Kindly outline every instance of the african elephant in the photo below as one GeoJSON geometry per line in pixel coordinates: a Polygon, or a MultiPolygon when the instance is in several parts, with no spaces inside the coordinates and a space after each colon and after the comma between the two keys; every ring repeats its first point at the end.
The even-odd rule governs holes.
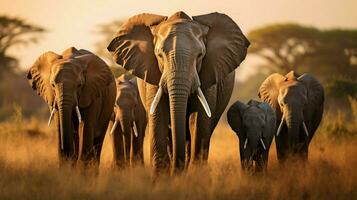
{"type": "Polygon", "coordinates": [[[268,103],[260,102],[253,100],[251,100],[246,104],[239,101],[235,102],[229,109],[227,113],[227,119],[230,126],[236,133],[239,138],[239,144],[241,163],[242,169],[257,172],[264,170],[265,171],[267,167],[270,146],[274,137],[276,124],[276,118],[275,113],[268,103]],[[256,165],[252,165],[254,161],[256,165]]]}
{"type": "Polygon", "coordinates": [[[130,80],[129,76],[124,74],[117,79],[117,92],[116,103],[114,109],[114,116],[111,122],[111,131],[113,142],[114,158],[117,166],[122,167],[129,164],[132,166],[135,164],[139,163],[143,164],[143,140],[147,123],[146,112],[140,98],[135,78],[130,80]]]}
{"type": "Polygon", "coordinates": [[[48,124],[49,125],[54,118],[59,141],[58,148],[61,163],[66,160],[73,164],[77,161],[86,165],[91,161],[99,165],[102,144],[113,109],[116,93],[115,80],[112,73],[107,65],[97,56],[86,50],[79,50],[73,47],[64,51],[61,56],[50,51],[41,55],[32,66],[29,71],[27,77],[31,86],[45,101],[48,105],[51,112],[48,124]]]}
{"type": "Polygon", "coordinates": [[[308,159],[308,146],[321,120],[323,114],[324,96],[324,90],[322,86],[316,78],[309,74],[297,75],[293,70],[284,76],[277,73],[272,74],[264,81],[260,87],[258,96],[264,101],[270,104],[273,109],[275,110],[277,119],[277,128],[275,140],[276,142],[277,155],[280,163],[283,163],[289,155],[294,155],[300,157],[305,161],[308,159]]]}
{"type": "Polygon", "coordinates": [[[169,168],[169,157],[167,152],[169,123],[171,128],[172,146],[171,172],[184,169],[186,153],[190,164],[197,160],[207,160],[210,140],[211,135],[229,101],[233,88],[235,75],[234,71],[246,57],[249,42],[235,22],[225,14],[215,13],[191,17],[183,12],[178,12],[169,17],[152,14],[140,14],[132,17],[121,26],[116,37],[112,40],[107,49],[112,52],[114,60],[137,77],[140,96],[148,113],[148,126],[150,145],[150,158],[155,172],[169,168]]]}

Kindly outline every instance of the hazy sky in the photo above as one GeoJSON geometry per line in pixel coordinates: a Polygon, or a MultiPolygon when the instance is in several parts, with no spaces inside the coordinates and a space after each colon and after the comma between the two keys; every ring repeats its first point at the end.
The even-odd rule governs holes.
{"type": "Polygon", "coordinates": [[[61,0],[57,1],[45,0],[0,0],[0,14],[19,17],[25,19],[29,22],[42,26],[49,30],[39,44],[15,49],[10,52],[20,59],[20,63],[22,67],[29,67],[40,54],[46,51],[51,50],[60,53],[67,47],[72,46],[94,50],[94,44],[101,37],[95,33],[99,24],[107,23],[117,19],[122,19],[139,13],[146,12],[165,15],[170,15],[177,11],[181,10],[190,15],[194,15],[203,14],[216,11],[227,14],[234,19],[245,33],[257,27],[278,22],[296,22],[308,25],[316,26],[322,28],[357,28],[357,0],[272,0],[268,1],[264,0],[219,0],[215,1],[171,0],[142,1],[128,0],[61,0]]]}

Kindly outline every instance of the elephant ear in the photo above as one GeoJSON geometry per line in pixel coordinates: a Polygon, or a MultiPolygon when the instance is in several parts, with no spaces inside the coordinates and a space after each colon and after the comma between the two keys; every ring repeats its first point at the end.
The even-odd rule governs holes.
{"type": "Polygon", "coordinates": [[[248,107],[247,105],[239,101],[237,101],[231,106],[227,112],[227,117],[228,123],[232,129],[236,132],[239,137],[241,137],[241,136],[244,131],[243,120],[243,116],[244,112],[248,107]]]}
{"type": "Polygon", "coordinates": [[[40,95],[50,107],[51,105],[52,107],[53,103],[55,94],[51,87],[50,80],[50,76],[52,64],[63,57],[51,51],[50,51],[41,55],[30,68],[28,73],[27,76],[29,83],[33,89],[37,91],[38,95],[40,95]]]}
{"type": "Polygon", "coordinates": [[[258,97],[263,101],[269,104],[275,111],[279,111],[280,113],[280,108],[278,102],[279,88],[282,82],[283,83],[286,79],[286,77],[281,75],[277,73],[274,73],[264,80],[259,89],[258,97]]]}
{"type": "Polygon", "coordinates": [[[305,84],[307,88],[308,107],[312,109],[316,108],[320,106],[324,103],[324,91],[323,87],[319,81],[316,78],[309,74],[304,74],[299,77],[298,76],[298,80],[305,84]]]}
{"type": "Polygon", "coordinates": [[[268,103],[264,102],[261,103],[257,105],[260,109],[264,110],[266,118],[265,122],[266,126],[264,127],[263,136],[266,140],[267,141],[269,141],[269,143],[272,141],[275,133],[276,123],[276,116],[275,112],[268,103]]]}
{"type": "Polygon", "coordinates": [[[245,58],[247,53],[247,49],[250,44],[248,40],[244,35],[236,23],[229,17],[227,15],[215,12],[206,15],[194,16],[193,20],[201,24],[210,27],[206,36],[206,54],[202,61],[202,67],[199,73],[200,80],[203,88],[207,88],[225,78],[229,74],[236,69],[245,58]]]}
{"type": "Polygon", "coordinates": [[[102,91],[106,89],[111,83],[115,83],[114,77],[108,65],[101,59],[97,56],[90,52],[86,50],[78,50],[82,54],[73,58],[77,60],[81,61],[86,69],[84,70],[85,76],[85,83],[79,95],[79,107],[87,107],[98,97],[102,95],[102,91]]]}
{"type": "Polygon", "coordinates": [[[152,35],[150,27],[157,25],[161,22],[167,19],[167,17],[158,15],[144,13],[132,17],[120,27],[118,32],[115,38],[111,42],[107,48],[109,52],[113,54],[114,59],[116,63],[122,66],[136,76],[151,84],[158,85],[161,75],[158,65],[157,60],[154,53],[153,35],[152,35]]]}

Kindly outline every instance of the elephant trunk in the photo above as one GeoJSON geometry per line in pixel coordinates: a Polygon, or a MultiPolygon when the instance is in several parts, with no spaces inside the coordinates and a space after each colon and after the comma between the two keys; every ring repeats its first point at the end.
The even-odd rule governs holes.
{"type": "Polygon", "coordinates": [[[61,151],[64,156],[70,159],[75,156],[74,155],[74,127],[72,119],[73,107],[74,109],[73,103],[71,100],[67,100],[66,95],[62,93],[59,97],[58,109],[59,111],[60,131],[60,139],[61,151]]]}
{"type": "Polygon", "coordinates": [[[173,149],[172,156],[172,163],[173,169],[172,167],[173,173],[175,169],[181,170],[184,168],[185,156],[185,140],[186,132],[185,134],[186,128],[186,114],[188,97],[190,92],[190,82],[187,78],[187,76],[179,76],[181,77],[175,76],[167,80],[167,86],[169,98],[170,113],[172,134],[172,151],[173,149]]]}
{"type": "Polygon", "coordinates": [[[285,118],[288,131],[288,134],[289,148],[293,151],[299,141],[300,127],[300,126],[302,123],[301,111],[297,110],[292,110],[285,114],[286,117],[285,118]]]}
{"type": "Polygon", "coordinates": [[[129,119],[124,118],[119,120],[121,129],[123,132],[124,133],[131,133],[132,121],[129,119]]]}

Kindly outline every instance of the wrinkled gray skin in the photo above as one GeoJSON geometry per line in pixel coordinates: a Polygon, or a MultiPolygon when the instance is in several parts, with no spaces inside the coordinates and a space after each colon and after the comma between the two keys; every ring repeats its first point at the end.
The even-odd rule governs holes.
{"type": "Polygon", "coordinates": [[[127,75],[123,75],[117,79],[117,92],[116,103],[114,107],[114,111],[109,128],[110,132],[112,130],[114,122],[117,121],[117,125],[112,135],[113,141],[114,158],[115,162],[118,167],[132,166],[136,164],[144,164],[143,155],[143,142],[147,123],[146,112],[140,98],[138,91],[137,84],[135,78],[130,80],[130,79],[127,75]],[[135,121],[137,132],[138,136],[135,136],[134,131],[134,121],[135,121]]]}
{"type": "Polygon", "coordinates": [[[239,138],[239,142],[240,156],[242,169],[246,171],[259,172],[263,170],[265,171],[267,167],[268,161],[269,149],[275,133],[276,119],[275,113],[268,103],[251,100],[246,104],[239,101],[235,102],[229,109],[227,113],[227,119],[230,126],[236,133],[239,138]],[[265,145],[263,147],[262,141],[265,145]]]}
{"type": "Polygon", "coordinates": [[[31,67],[28,73],[27,78],[31,86],[46,102],[53,113],[53,124],[55,125],[58,136],[58,149],[61,161],[70,161],[74,164],[77,161],[86,165],[92,161],[97,165],[99,164],[101,151],[104,138],[113,109],[116,93],[114,76],[104,61],[92,53],[86,50],[71,47],[65,51],[60,55],[50,51],[41,55],[31,67]],[[81,123],[79,123],[79,112],[81,116],[81,123]],[[78,106],[78,111],[75,110],[78,106]]]}
{"type": "Polygon", "coordinates": [[[224,14],[214,13],[198,16],[192,18],[182,12],[177,12],[169,18],[152,14],[142,14],[131,17],[120,29],[117,35],[108,46],[108,50],[113,53],[114,60],[138,77],[138,87],[141,98],[148,113],[148,127],[151,163],[155,172],[166,171],[171,165],[171,173],[184,169],[188,162],[207,161],[210,139],[211,135],[229,101],[234,86],[234,71],[245,58],[249,42],[234,21],[224,14]],[[200,87],[207,103],[200,103],[198,97],[200,87]],[[211,118],[203,105],[208,105],[211,112],[211,118]],[[172,152],[172,159],[170,159],[167,151],[168,145],[172,152]],[[168,142],[168,133],[171,134],[172,144],[168,142]],[[155,105],[152,113],[149,113],[153,104],[155,105]],[[169,123],[171,128],[169,132],[169,123]]]}
{"type": "Polygon", "coordinates": [[[298,75],[292,71],[284,76],[276,73],[269,76],[262,84],[259,90],[259,97],[264,101],[270,104],[273,109],[275,110],[277,118],[277,132],[275,137],[276,143],[277,155],[280,163],[283,163],[287,158],[291,156],[299,158],[305,161],[308,159],[308,147],[315,132],[319,125],[323,114],[324,96],[324,91],[322,85],[311,74],[298,75]],[[307,133],[304,128],[305,123],[307,130],[307,133]]]}

